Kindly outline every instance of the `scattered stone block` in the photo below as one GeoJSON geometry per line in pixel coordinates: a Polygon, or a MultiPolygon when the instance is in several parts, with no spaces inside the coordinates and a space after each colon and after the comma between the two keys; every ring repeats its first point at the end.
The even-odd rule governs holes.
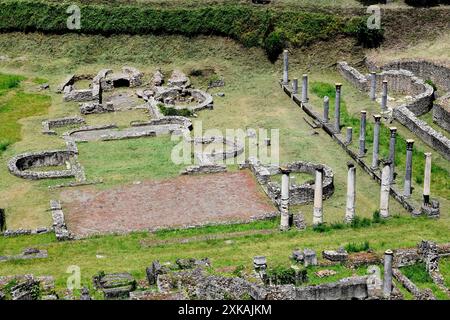
{"type": "Polygon", "coordinates": [[[302,251],[298,249],[296,249],[292,252],[291,259],[295,261],[295,262],[302,263],[304,262],[304,255],[302,251]]]}
{"type": "Polygon", "coordinates": [[[328,269],[324,270],[320,270],[316,272],[315,271],[315,275],[319,277],[320,278],[328,277],[334,275],[338,274],[337,273],[337,272],[333,270],[329,270],[328,269]]]}
{"type": "Polygon", "coordinates": [[[267,268],[267,261],[265,256],[256,256],[253,258],[253,262],[254,268],[256,272],[265,271],[267,268]]]}
{"type": "Polygon", "coordinates": [[[209,267],[211,265],[209,260],[210,259],[206,258],[199,260],[192,258],[188,258],[190,259],[177,259],[176,262],[180,269],[191,269],[195,267],[201,266],[205,267],[209,267]]]}
{"type": "Polygon", "coordinates": [[[293,225],[297,228],[295,229],[301,230],[305,230],[306,228],[306,222],[304,216],[300,211],[299,213],[293,216],[293,225]]]}
{"type": "Polygon", "coordinates": [[[89,294],[89,290],[85,287],[83,287],[81,291],[80,300],[92,300],[92,299],[89,294]]]}
{"type": "Polygon", "coordinates": [[[105,299],[124,299],[129,298],[129,293],[135,290],[136,286],[136,282],[132,276],[128,273],[115,273],[113,274],[100,274],[93,277],[93,282],[96,289],[103,291],[105,299]]]}
{"type": "Polygon", "coordinates": [[[336,251],[332,250],[324,250],[322,253],[323,258],[334,262],[343,262],[347,260],[348,256],[348,254],[344,248],[340,248],[336,251]]]}
{"type": "Polygon", "coordinates": [[[155,260],[156,261],[153,261],[150,267],[146,268],[146,272],[147,278],[149,285],[153,285],[157,283],[157,279],[159,275],[164,274],[168,272],[168,269],[160,264],[159,261],[155,260]]]}
{"type": "Polygon", "coordinates": [[[311,266],[315,266],[318,264],[317,260],[317,256],[315,251],[307,248],[303,250],[304,258],[304,266],[306,267],[311,266]]]}

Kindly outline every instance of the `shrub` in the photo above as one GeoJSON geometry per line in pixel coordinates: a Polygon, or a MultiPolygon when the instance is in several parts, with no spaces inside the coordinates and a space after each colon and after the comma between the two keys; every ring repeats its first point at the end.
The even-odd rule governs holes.
{"type": "Polygon", "coordinates": [[[367,17],[359,20],[354,27],[350,29],[352,34],[356,37],[357,43],[358,45],[362,45],[365,48],[375,48],[380,46],[384,39],[384,29],[369,29],[367,26],[367,17]]]}
{"type": "Polygon", "coordinates": [[[321,233],[330,231],[332,229],[325,223],[319,223],[321,224],[314,225],[313,228],[314,231],[321,233]]]}
{"type": "Polygon", "coordinates": [[[21,81],[25,79],[25,78],[21,76],[15,75],[1,74],[0,72],[0,90],[10,89],[18,87],[21,81]]]}
{"type": "Polygon", "coordinates": [[[161,104],[157,105],[164,116],[180,116],[189,117],[193,115],[193,113],[191,110],[187,109],[178,109],[170,107],[167,107],[161,104]]]}
{"type": "Polygon", "coordinates": [[[435,84],[432,80],[428,79],[424,81],[426,82],[425,83],[431,86],[435,92],[437,89],[437,88],[435,84]]]}
{"type": "Polygon", "coordinates": [[[346,251],[350,253],[353,252],[359,252],[366,251],[370,249],[369,242],[367,241],[360,243],[350,243],[346,245],[345,246],[346,251]]]}
{"type": "Polygon", "coordinates": [[[266,52],[268,59],[273,62],[277,60],[278,57],[283,50],[285,46],[285,36],[283,32],[277,31],[272,31],[264,40],[264,49],[266,52]]]}

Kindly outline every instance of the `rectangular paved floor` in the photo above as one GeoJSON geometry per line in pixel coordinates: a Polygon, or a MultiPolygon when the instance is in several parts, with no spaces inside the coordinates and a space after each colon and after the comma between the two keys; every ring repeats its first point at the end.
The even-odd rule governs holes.
{"type": "Polygon", "coordinates": [[[82,237],[94,234],[101,234],[113,232],[123,233],[138,230],[151,230],[157,228],[170,228],[221,222],[236,221],[242,221],[276,211],[274,207],[259,187],[252,174],[247,170],[236,172],[200,175],[196,176],[183,176],[161,181],[145,181],[137,183],[100,191],[92,187],[77,190],[73,189],[64,190],[61,194],[63,209],[69,230],[77,236],[82,237]]]}

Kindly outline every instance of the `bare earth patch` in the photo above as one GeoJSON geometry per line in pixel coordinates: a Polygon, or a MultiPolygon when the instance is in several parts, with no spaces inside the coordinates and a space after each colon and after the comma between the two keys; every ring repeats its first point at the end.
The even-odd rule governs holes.
{"type": "Polygon", "coordinates": [[[144,181],[138,184],[128,185],[103,191],[99,191],[92,187],[84,188],[80,190],[65,190],[61,194],[66,221],[69,231],[78,237],[115,232],[122,233],[140,230],[153,230],[159,228],[172,228],[199,225],[210,223],[218,223],[247,221],[253,218],[262,217],[266,214],[276,210],[262,192],[248,170],[230,173],[223,173],[193,176],[181,176],[171,179],[159,181],[144,181]]]}

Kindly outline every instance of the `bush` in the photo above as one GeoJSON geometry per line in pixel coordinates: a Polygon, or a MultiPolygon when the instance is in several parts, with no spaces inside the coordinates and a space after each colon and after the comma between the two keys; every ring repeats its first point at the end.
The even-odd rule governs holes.
{"type": "Polygon", "coordinates": [[[350,253],[353,252],[361,252],[366,251],[370,249],[369,242],[367,241],[360,243],[350,243],[346,245],[345,246],[346,251],[350,253]]]}
{"type": "Polygon", "coordinates": [[[280,285],[291,284],[298,285],[303,283],[307,281],[307,270],[296,270],[290,267],[288,268],[279,266],[277,267],[266,270],[266,276],[265,280],[266,284],[273,284],[280,285]]]}
{"type": "Polygon", "coordinates": [[[423,263],[418,263],[410,266],[406,266],[401,268],[402,273],[413,282],[417,284],[420,284],[429,283],[433,282],[430,276],[426,270],[425,263],[421,262],[423,263]]]}
{"type": "Polygon", "coordinates": [[[273,62],[277,60],[278,57],[283,50],[285,46],[285,36],[283,32],[277,31],[273,31],[265,38],[264,43],[264,49],[266,52],[268,59],[273,62]]]}
{"type": "Polygon", "coordinates": [[[161,104],[158,105],[158,106],[161,112],[164,116],[178,116],[189,117],[193,115],[193,113],[191,110],[187,109],[178,109],[170,107],[167,107],[161,104]]]}
{"type": "Polygon", "coordinates": [[[411,6],[418,7],[430,7],[439,5],[440,2],[444,2],[441,0],[405,0],[405,3],[411,6]]]}
{"type": "Polygon", "coordinates": [[[380,46],[384,39],[384,29],[369,29],[367,26],[367,17],[358,20],[354,26],[350,29],[350,33],[356,37],[357,43],[358,45],[362,45],[365,48],[375,48],[380,46]]]}

